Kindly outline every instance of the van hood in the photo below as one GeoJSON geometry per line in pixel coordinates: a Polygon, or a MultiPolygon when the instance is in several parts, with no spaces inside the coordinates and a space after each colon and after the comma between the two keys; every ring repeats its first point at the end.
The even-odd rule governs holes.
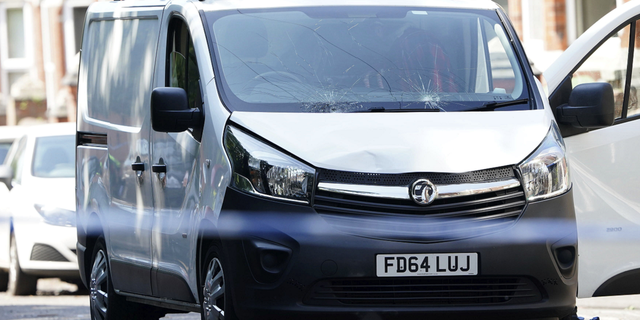
{"type": "Polygon", "coordinates": [[[285,113],[233,112],[230,120],[318,168],[358,172],[381,173],[435,172],[458,173],[517,164],[533,152],[546,136],[552,121],[544,110],[524,111],[455,112],[447,113],[418,112],[396,113],[285,113]]]}

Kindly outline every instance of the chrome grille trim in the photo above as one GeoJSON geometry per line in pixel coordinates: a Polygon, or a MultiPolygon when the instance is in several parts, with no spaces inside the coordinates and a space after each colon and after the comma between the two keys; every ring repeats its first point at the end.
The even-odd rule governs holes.
{"type": "Polygon", "coordinates": [[[514,167],[502,167],[476,172],[451,174],[443,173],[377,174],[339,172],[328,175],[322,180],[322,169],[313,196],[312,207],[329,225],[344,233],[371,238],[388,240],[427,243],[466,239],[488,234],[507,228],[515,223],[527,206],[525,194],[514,167]],[[431,204],[421,206],[410,198],[410,186],[419,179],[427,179],[435,184],[437,196],[431,204]]]}
{"type": "MultiPolygon", "coordinates": [[[[390,186],[368,185],[361,185],[325,182],[319,182],[318,186],[318,190],[327,192],[368,197],[403,200],[410,200],[409,190],[409,186],[390,186]]],[[[520,187],[520,182],[516,179],[505,180],[479,183],[436,185],[438,192],[436,199],[442,199],[459,197],[499,191],[513,188],[520,187]]]]}
{"type": "Polygon", "coordinates": [[[409,186],[386,186],[364,185],[344,184],[340,183],[320,182],[318,184],[318,190],[327,192],[344,194],[379,198],[390,199],[410,200],[409,191],[409,186]]]}

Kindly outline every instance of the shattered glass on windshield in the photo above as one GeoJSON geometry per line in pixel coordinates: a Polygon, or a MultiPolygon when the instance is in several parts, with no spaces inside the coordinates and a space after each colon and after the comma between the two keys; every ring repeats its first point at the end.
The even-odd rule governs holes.
{"type": "MultiPolygon", "coordinates": [[[[227,107],[233,110],[254,111],[315,112],[364,112],[387,111],[460,111],[474,109],[490,103],[528,99],[520,66],[496,12],[484,10],[458,10],[361,7],[338,7],[223,12],[208,12],[208,20],[213,22],[213,41],[218,65],[219,79],[227,107]]],[[[528,103],[515,103],[504,109],[516,110],[529,109],[528,103]]]]}

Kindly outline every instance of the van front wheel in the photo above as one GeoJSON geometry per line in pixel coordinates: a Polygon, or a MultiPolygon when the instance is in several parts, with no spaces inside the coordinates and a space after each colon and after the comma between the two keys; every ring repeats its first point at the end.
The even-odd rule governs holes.
{"type": "Polygon", "coordinates": [[[201,320],[229,320],[236,319],[227,281],[220,257],[218,249],[212,246],[207,252],[202,269],[202,303],[201,320]]]}

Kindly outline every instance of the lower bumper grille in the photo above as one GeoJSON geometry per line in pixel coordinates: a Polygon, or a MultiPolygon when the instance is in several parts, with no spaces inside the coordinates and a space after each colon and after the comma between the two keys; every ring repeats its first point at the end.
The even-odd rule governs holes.
{"type": "Polygon", "coordinates": [[[66,258],[59,252],[54,248],[48,245],[42,244],[35,244],[33,247],[30,258],[30,260],[35,261],[43,261],[66,262],[70,261],[66,258]]]}
{"type": "Polygon", "coordinates": [[[511,304],[534,303],[543,300],[543,294],[531,279],[524,277],[475,277],[471,278],[453,277],[439,277],[437,278],[418,278],[414,279],[404,278],[337,279],[323,280],[316,283],[308,292],[305,299],[305,303],[311,305],[339,306],[344,305],[379,306],[389,305],[430,307],[511,304]]]}

